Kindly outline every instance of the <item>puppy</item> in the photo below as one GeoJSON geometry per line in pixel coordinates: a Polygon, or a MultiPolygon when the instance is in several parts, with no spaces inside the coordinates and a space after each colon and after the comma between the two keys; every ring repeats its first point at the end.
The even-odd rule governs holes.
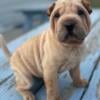
{"type": "Polygon", "coordinates": [[[43,78],[46,87],[47,95],[47,100],[61,100],[59,92],[59,89],[57,81],[58,73],[60,73],[68,69],[73,80],[74,85],[78,87],[82,87],[87,85],[87,81],[80,78],[80,74],[79,67],[81,59],[86,48],[84,44],[85,37],[87,36],[90,30],[91,24],[90,18],[89,15],[91,13],[90,0],[57,0],[48,10],[48,14],[50,21],[51,24],[50,28],[45,31],[41,34],[37,36],[34,37],[26,42],[15,51],[11,57],[10,53],[6,47],[4,42],[4,39],[2,39],[2,47],[5,52],[6,56],[8,57],[13,69],[16,81],[16,89],[20,92],[24,99],[25,100],[35,100],[34,96],[30,90],[32,87],[32,81],[34,76],[39,78],[43,78]]]}

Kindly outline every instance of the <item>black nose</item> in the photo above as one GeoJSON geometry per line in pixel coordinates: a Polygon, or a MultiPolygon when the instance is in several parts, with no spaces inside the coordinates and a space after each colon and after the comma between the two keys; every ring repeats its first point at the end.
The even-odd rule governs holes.
{"type": "Polygon", "coordinates": [[[75,27],[75,23],[71,22],[70,23],[66,23],[65,26],[68,31],[73,31],[74,27],[75,27]]]}

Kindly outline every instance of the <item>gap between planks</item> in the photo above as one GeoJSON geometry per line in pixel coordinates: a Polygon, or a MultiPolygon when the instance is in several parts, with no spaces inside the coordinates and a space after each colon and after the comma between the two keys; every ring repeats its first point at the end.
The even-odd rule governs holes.
{"type": "Polygon", "coordinates": [[[83,92],[82,97],[81,95],[80,100],[82,100],[89,87],[91,81],[95,71],[100,61],[100,53],[94,63],[94,67],[89,78],[88,83],[86,87],[83,92]]]}

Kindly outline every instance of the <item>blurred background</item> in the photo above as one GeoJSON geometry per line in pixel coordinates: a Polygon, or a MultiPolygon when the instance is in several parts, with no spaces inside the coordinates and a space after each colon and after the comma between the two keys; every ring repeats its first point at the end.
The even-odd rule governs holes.
{"type": "MultiPolygon", "coordinates": [[[[15,39],[33,29],[34,29],[39,26],[48,21],[48,17],[46,12],[48,8],[48,6],[55,0],[0,0],[0,33],[2,33],[5,37],[7,41],[8,42],[9,42],[15,39]]],[[[99,8],[100,6],[100,0],[92,0],[92,4],[93,8],[99,8]]]]}

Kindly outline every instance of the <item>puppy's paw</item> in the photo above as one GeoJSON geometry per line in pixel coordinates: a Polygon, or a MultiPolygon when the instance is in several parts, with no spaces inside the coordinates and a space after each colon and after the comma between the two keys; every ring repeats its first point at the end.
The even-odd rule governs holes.
{"type": "Polygon", "coordinates": [[[26,96],[25,95],[24,100],[35,100],[35,97],[33,96],[26,96]]]}
{"type": "Polygon", "coordinates": [[[73,82],[73,84],[74,86],[79,88],[87,86],[88,82],[89,81],[82,79],[84,80],[79,80],[75,82],[73,82]]]}
{"type": "Polygon", "coordinates": [[[28,92],[24,94],[23,97],[24,100],[35,100],[35,98],[33,94],[29,92],[28,92]]]}
{"type": "Polygon", "coordinates": [[[46,99],[49,100],[62,100],[60,96],[50,96],[46,99]]]}

